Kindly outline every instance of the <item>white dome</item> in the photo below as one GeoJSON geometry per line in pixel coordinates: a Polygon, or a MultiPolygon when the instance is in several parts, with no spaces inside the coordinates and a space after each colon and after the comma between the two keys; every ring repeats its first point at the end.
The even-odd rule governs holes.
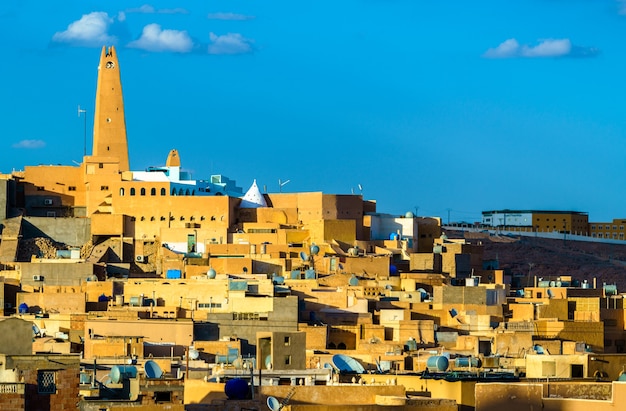
{"type": "Polygon", "coordinates": [[[254,180],[253,183],[246,193],[242,198],[242,202],[241,203],[240,208],[251,208],[268,207],[264,197],[260,191],[256,183],[256,180],[254,180]]]}

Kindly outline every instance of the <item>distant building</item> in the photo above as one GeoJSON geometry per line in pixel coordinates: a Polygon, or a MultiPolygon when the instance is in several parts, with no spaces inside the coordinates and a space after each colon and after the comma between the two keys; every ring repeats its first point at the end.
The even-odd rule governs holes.
{"type": "Polygon", "coordinates": [[[568,211],[521,210],[514,210],[504,209],[504,210],[482,211],[482,225],[485,227],[492,227],[505,230],[535,232],[556,232],[583,235],[588,235],[589,231],[588,215],[586,212],[568,211]]]}
{"type": "Polygon", "coordinates": [[[620,219],[615,219],[611,222],[589,222],[589,235],[594,238],[598,238],[620,240],[626,240],[625,233],[626,219],[620,219]]]}

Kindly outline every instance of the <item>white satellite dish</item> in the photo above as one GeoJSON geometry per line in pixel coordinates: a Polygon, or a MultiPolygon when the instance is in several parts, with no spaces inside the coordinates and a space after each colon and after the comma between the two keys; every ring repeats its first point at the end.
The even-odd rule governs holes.
{"type": "Polygon", "coordinates": [[[268,408],[272,411],[279,411],[282,409],[282,405],[279,400],[272,396],[267,397],[267,404],[268,408]]]}

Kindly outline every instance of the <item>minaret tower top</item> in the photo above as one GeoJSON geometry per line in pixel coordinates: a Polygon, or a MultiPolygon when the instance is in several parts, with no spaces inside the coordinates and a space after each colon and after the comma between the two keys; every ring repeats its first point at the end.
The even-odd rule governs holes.
{"type": "Polygon", "coordinates": [[[103,46],[99,63],[94,120],[93,150],[92,155],[96,157],[113,157],[119,159],[119,171],[130,171],[124,111],[124,107],[120,71],[115,48],[112,46],[108,48],[103,46]]]}

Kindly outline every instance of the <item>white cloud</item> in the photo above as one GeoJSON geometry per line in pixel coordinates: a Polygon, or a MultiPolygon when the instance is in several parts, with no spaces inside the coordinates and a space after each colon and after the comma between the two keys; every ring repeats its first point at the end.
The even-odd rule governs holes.
{"type": "Polygon", "coordinates": [[[162,30],[160,24],[149,24],[144,27],[141,37],[138,39],[129,43],[128,47],[141,49],[149,51],[162,52],[174,52],[185,53],[191,51],[193,47],[193,42],[186,31],[171,30],[169,29],[162,30]]]}
{"type": "Polygon", "coordinates": [[[109,17],[107,13],[103,12],[93,12],[84,15],[77,21],[70,23],[65,31],[54,33],[52,40],[58,42],[70,43],[84,45],[101,45],[115,42],[116,38],[108,34],[109,26],[113,23],[113,19],[109,17]]]}
{"type": "Polygon", "coordinates": [[[151,5],[145,4],[137,8],[131,8],[126,10],[126,12],[131,13],[155,14],[187,14],[188,12],[187,10],[182,8],[166,9],[156,9],[151,5]]]}
{"type": "Polygon", "coordinates": [[[495,48],[491,48],[487,50],[484,54],[485,57],[494,58],[500,58],[515,57],[519,50],[520,46],[516,39],[507,39],[495,48]]]}
{"type": "Polygon", "coordinates": [[[515,57],[524,58],[555,57],[591,57],[597,55],[598,51],[596,48],[579,46],[573,45],[569,39],[549,39],[541,40],[536,46],[520,45],[516,39],[512,38],[505,41],[496,47],[489,49],[482,55],[487,58],[511,58],[515,57]]]}
{"type": "Polygon", "coordinates": [[[523,46],[521,49],[521,56],[526,57],[555,57],[564,56],[570,54],[572,47],[572,45],[569,39],[549,39],[541,41],[537,46],[532,47],[528,46],[523,46]]]}
{"type": "Polygon", "coordinates": [[[208,54],[244,54],[253,52],[252,44],[252,40],[247,39],[238,33],[230,33],[223,35],[217,35],[212,32],[209,34],[211,42],[208,47],[208,54]]]}
{"type": "Polygon", "coordinates": [[[42,140],[38,140],[32,139],[34,140],[23,140],[16,143],[12,145],[13,148],[28,149],[35,149],[42,148],[46,146],[46,143],[42,140]]]}
{"type": "Polygon", "coordinates": [[[233,20],[237,21],[250,20],[255,18],[255,16],[245,15],[236,13],[228,12],[218,12],[214,13],[209,13],[207,17],[212,20],[233,20]]]}

